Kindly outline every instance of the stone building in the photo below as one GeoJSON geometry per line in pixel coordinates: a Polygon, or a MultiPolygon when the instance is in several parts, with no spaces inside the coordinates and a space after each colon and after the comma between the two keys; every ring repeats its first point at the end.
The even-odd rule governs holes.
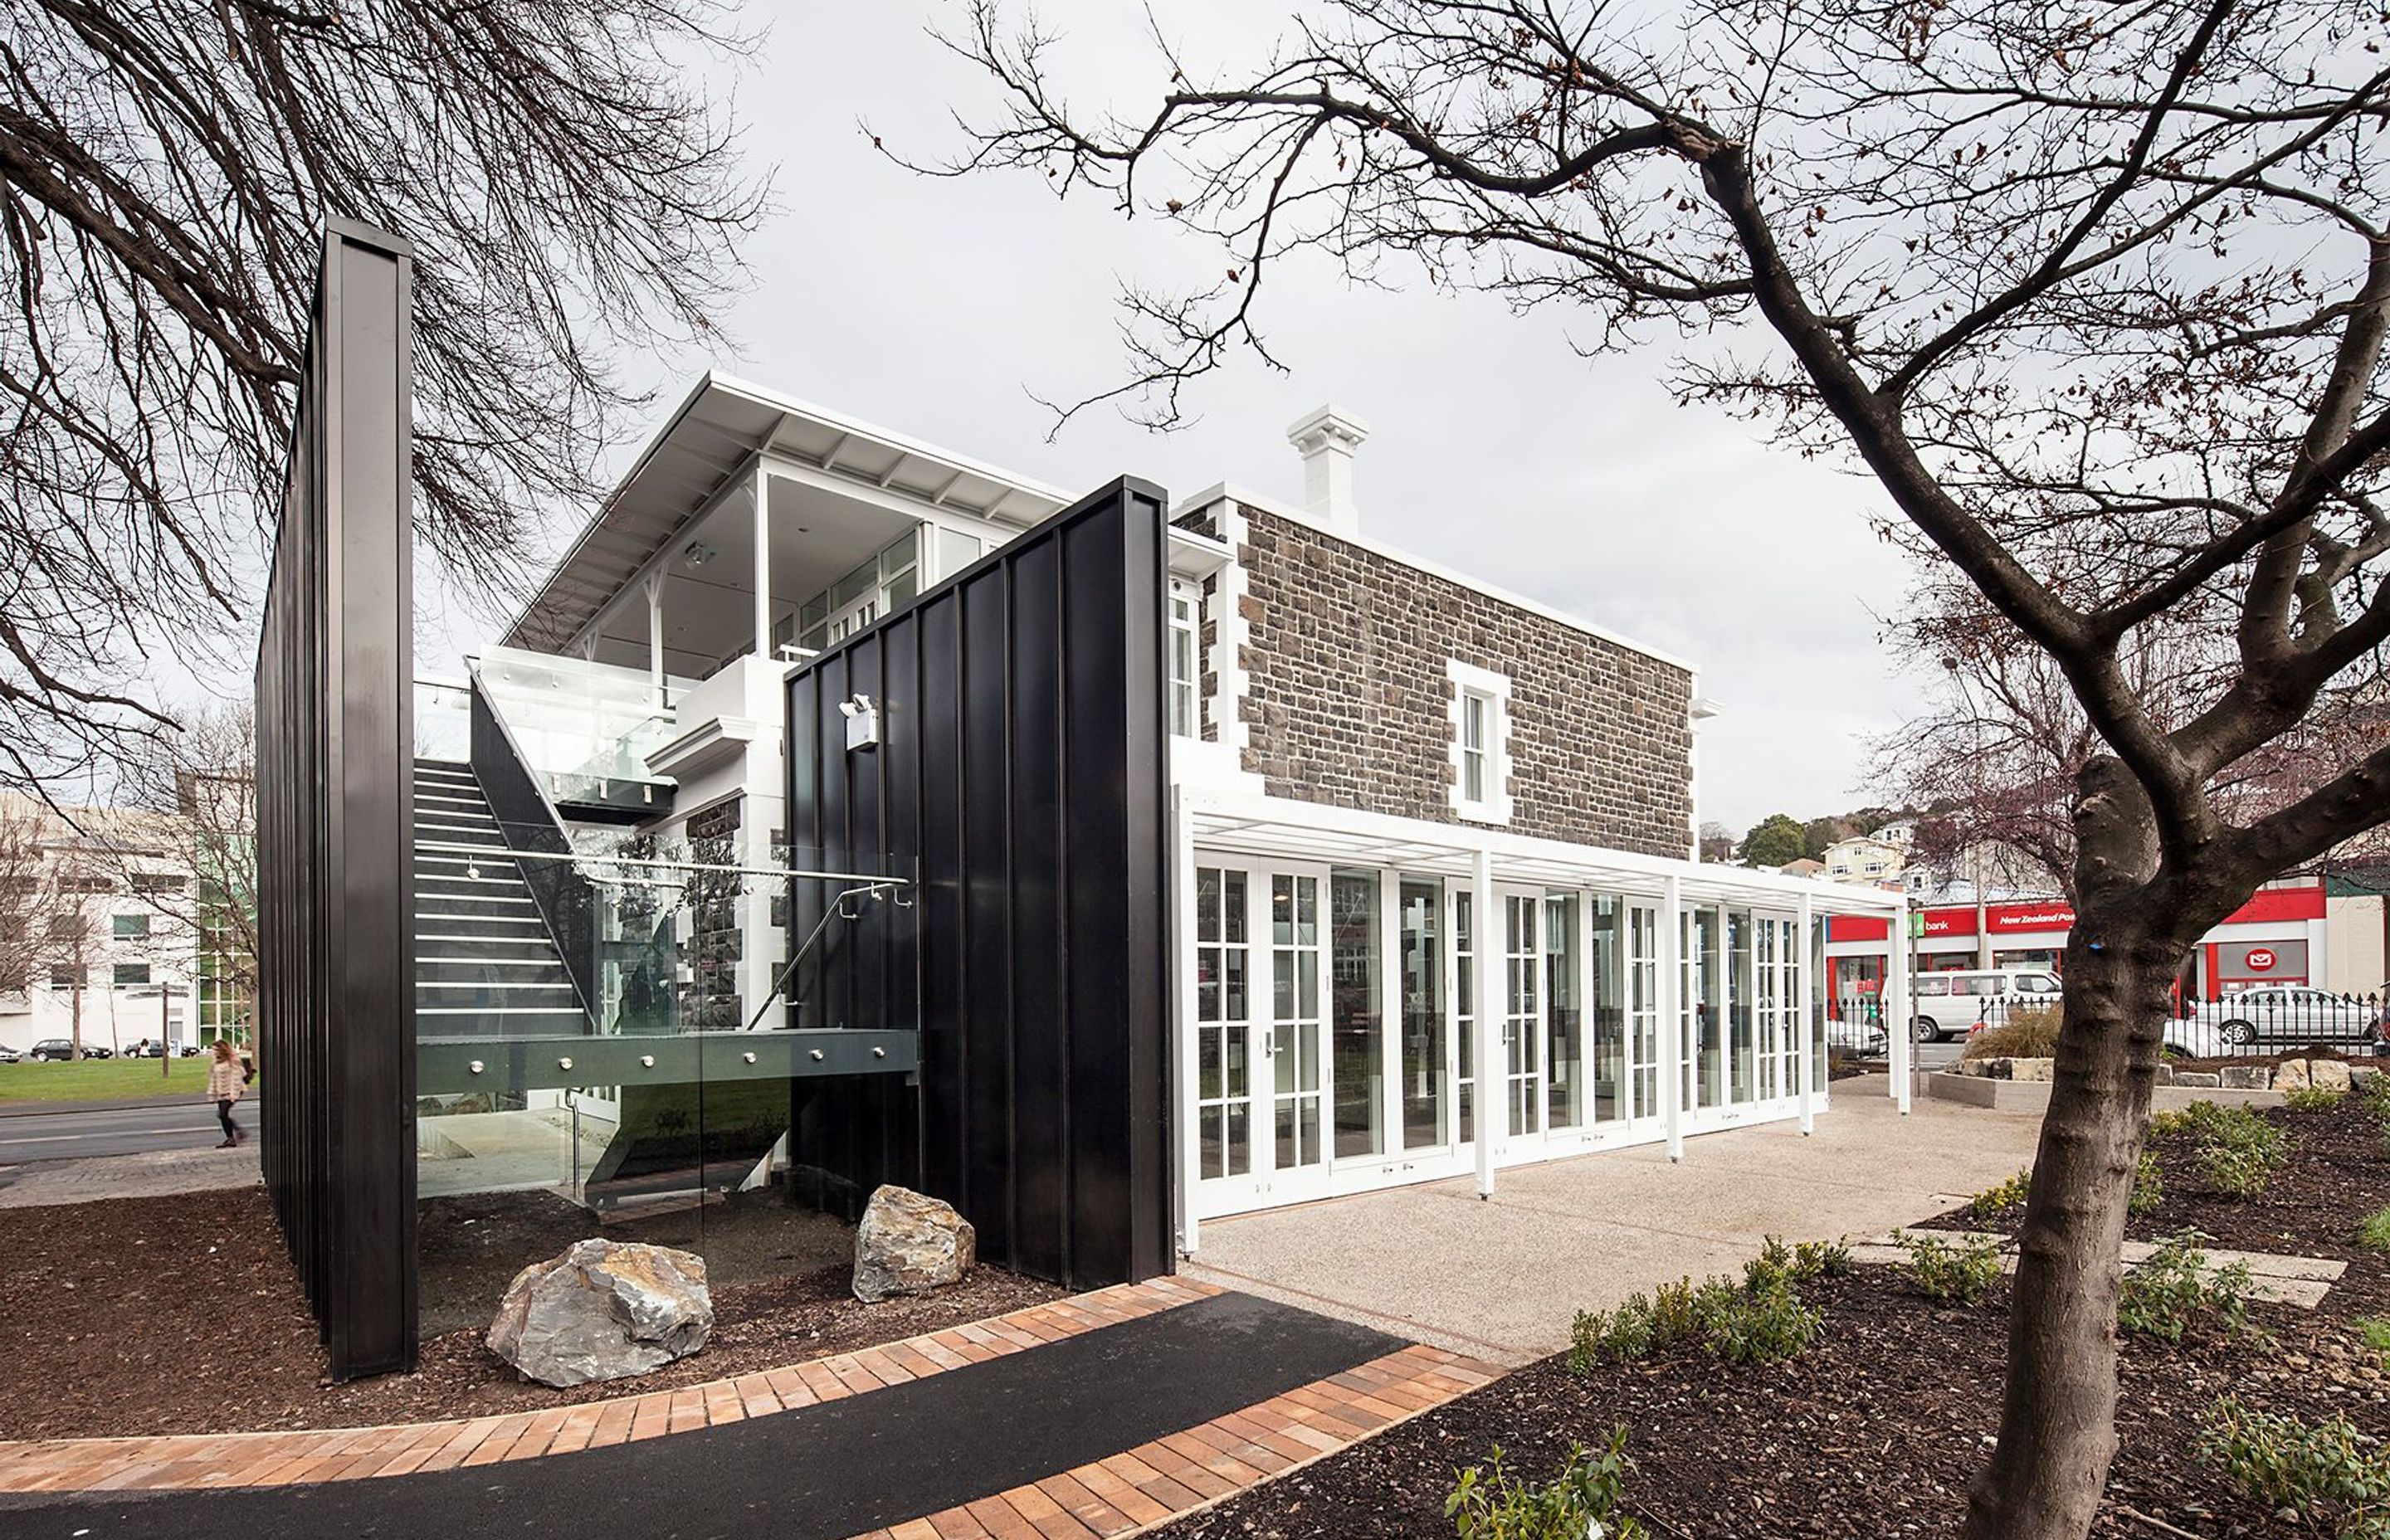
{"type": "MultiPolygon", "coordinates": [[[[1822,945],[1827,914],[1891,915],[1900,894],[1694,862],[1697,720],[1709,712],[1691,663],[1381,544],[1362,524],[1352,475],[1367,426],[1326,406],[1291,428],[1306,490],[1299,507],[1224,483],[1170,504],[1162,638],[1171,919],[1168,1120],[1177,1245],[1190,1251],[1205,1216],[1469,1172],[1489,1189],[1497,1167],[1625,1143],[1664,1141],[1755,1120],[1810,1118],[1824,1106],[1822,945]]],[[[598,1032],[615,1032],[630,1000],[674,1016],[638,1029],[689,1032],[765,1024],[819,935],[852,918],[843,899],[797,935],[771,877],[837,866],[789,842],[788,829],[818,827],[784,760],[786,680],[964,574],[1072,501],[1061,491],[750,385],[710,375],[696,388],[504,639],[481,663],[476,691],[522,759],[573,849],[626,851],[681,877],[662,919],[597,860],[587,965],[573,984],[598,1032]]],[[[569,1097],[591,1154],[569,1160],[581,1197],[629,1169],[608,1122],[662,1123],[604,1087],[569,1097]]],[[[850,751],[910,729],[860,694],[847,703],[850,751]]],[[[909,899],[907,871],[857,872],[850,854],[841,879],[909,899]]],[[[456,763],[441,770],[464,805],[474,791],[456,763]]],[[[921,945],[944,909],[924,892],[921,945]]],[[[970,640],[970,648],[1036,645],[1019,635],[970,640]]]]}

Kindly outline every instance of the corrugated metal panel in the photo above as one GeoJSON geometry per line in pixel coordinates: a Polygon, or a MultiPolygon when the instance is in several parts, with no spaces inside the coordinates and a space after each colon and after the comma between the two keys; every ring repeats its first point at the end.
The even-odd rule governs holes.
{"type": "MultiPolygon", "coordinates": [[[[797,982],[803,1027],[920,1026],[919,1087],[852,1081],[800,1088],[794,1153],[803,1191],[851,1212],[879,1181],[901,1180],[955,1202],[978,1228],[982,1254],[1023,1272],[1086,1288],[1169,1270],[1167,941],[1163,677],[1164,494],[1126,479],[1076,504],[793,675],[789,687],[790,830],[834,866],[892,855],[918,866],[916,905],[880,906],[834,937],[797,982]],[[884,741],[874,751],[847,751],[839,703],[860,692],[880,704],[884,741]]],[[[801,888],[792,903],[804,934],[821,901],[801,888]]]]}

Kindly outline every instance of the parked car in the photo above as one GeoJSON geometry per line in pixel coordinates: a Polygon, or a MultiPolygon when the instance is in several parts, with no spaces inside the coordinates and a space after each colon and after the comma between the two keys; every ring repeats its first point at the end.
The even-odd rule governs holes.
{"type": "Polygon", "coordinates": [[[0,1045],[0,1063],[19,1063],[22,1057],[19,1051],[6,1045],[0,1045]]]}
{"type": "Polygon", "coordinates": [[[2197,1057],[2225,1056],[2243,1052],[2263,1044],[2292,1045],[2325,1044],[2375,1053],[2389,1051],[2381,998],[2339,995],[2302,984],[2253,988],[2215,1000],[2195,1002],[2167,1025],[2164,1044],[2169,1050],[2197,1057]]]}
{"type": "MultiPolygon", "coordinates": [[[[36,1042],[26,1056],[35,1061],[66,1062],[74,1057],[74,1046],[71,1039],[59,1038],[36,1042]]],[[[107,1057],[106,1050],[86,1044],[83,1053],[86,1059],[107,1057]]]]}
{"type": "Polygon", "coordinates": [[[1915,998],[1911,1027],[1914,1041],[1931,1043],[1966,1034],[2020,1005],[2056,1004],[2063,991],[2059,976],[2042,969],[1996,969],[1919,973],[1911,982],[1915,998]]]}

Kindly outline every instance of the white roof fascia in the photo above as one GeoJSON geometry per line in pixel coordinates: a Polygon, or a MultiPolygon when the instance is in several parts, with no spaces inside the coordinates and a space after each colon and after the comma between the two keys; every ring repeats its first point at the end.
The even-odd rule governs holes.
{"type": "MultiPolygon", "coordinates": [[[[806,417],[851,435],[872,440],[883,446],[1054,501],[1064,507],[1076,499],[1063,490],[1022,475],[723,373],[709,371],[700,384],[740,394],[788,416],[806,417]]],[[[854,473],[837,472],[853,484],[869,486],[873,481],[854,473]]]]}
{"type": "MultiPolygon", "coordinates": [[[[513,637],[559,575],[570,569],[603,531],[606,516],[629,492],[709,391],[736,395],[787,417],[807,417],[842,433],[873,441],[885,447],[937,464],[956,473],[949,485],[965,474],[1053,501],[1057,510],[1075,500],[1059,488],[794,398],[717,370],[708,369],[693,382],[661,427],[650,435],[629,468],[611,488],[502,634],[513,637]]],[[[854,492],[875,488],[874,479],[831,470],[841,491],[854,492]]],[[[970,518],[970,511],[908,496],[908,502],[970,518]]],[[[792,466],[806,463],[774,449],[769,433],[761,448],[792,466]]],[[[683,527],[700,520],[718,500],[723,489],[719,488],[683,527]]],[[[724,487],[734,483],[754,462],[752,451],[745,463],[724,479],[724,487]]],[[[658,551],[670,549],[670,535],[658,551]]],[[[1037,520],[1022,520],[1022,528],[1037,520]]],[[[589,623],[600,618],[594,610],[589,623]]],[[[1009,517],[992,521],[1012,522],[1009,517]]]]}
{"type": "Polygon", "coordinates": [[[1183,788],[1181,801],[1190,815],[1225,820],[1234,827],[1208,829],[1197,825],[1195,836],[1266,844],[1273,828],[1299,829],[1379,843],[1397,843],[1464,854],[1483,849],[1497,856],[1578,868],[1589,885],[1614,879],[1656,882],[1674,876],[1707,891],[1733,892],[1754,899],[1810,897],[1818,912],[1875,915],[1898,913],[1908,902],[1905,892],[1868,888],[1767,871],[1584,845],[1471,824],[1436,822],[1248,792],[1183,788]]]}
{"type": "Polygon", "coordinates": [[[1344,542],[1381,558],[1460,586],[1495,601],[1525,611],[1690,674],[1698,672],[1695,663],[1536,600],[1509,591],[1415,555],[1386,545],[1365,534],[1330,529],[1316,517],[1277,500],[1246,490],[1224,481],[1178,502],[1173,517],[1200,510],[1226,498],[1302,524],[1330,538],[1344,542]]]}

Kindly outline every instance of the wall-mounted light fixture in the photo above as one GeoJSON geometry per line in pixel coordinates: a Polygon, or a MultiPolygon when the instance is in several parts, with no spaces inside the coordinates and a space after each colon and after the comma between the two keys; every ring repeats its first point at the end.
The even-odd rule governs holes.
{"type": "Polygon", "coordinates": [[[693,539],[684,548],[682,555],[684,563],[691,569],[700,568],[714,558],[718,553],[716,549],[693,539]]]}
{"type": "Polygon", "coordinates": [[[879,711],[868,696],[858,693],[851,699],[840,703],[839,709],[846,720],[846,747],[850,751],[874,748],[880,740],[879,711]]]}

